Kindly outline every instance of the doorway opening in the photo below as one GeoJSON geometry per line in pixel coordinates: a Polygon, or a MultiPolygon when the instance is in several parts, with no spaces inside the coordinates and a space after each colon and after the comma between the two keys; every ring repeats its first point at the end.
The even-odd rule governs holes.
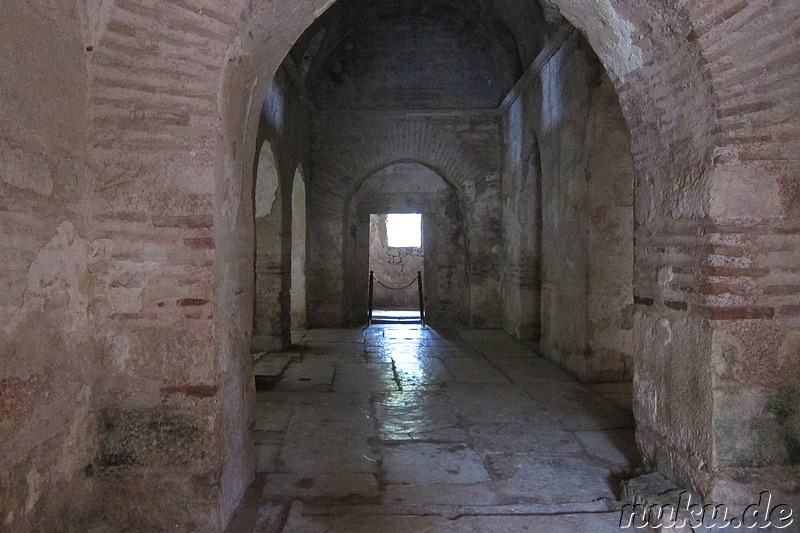
{"type": "MultiPolygon", "coordinates": [[[[428,164],[414,161],[399,161],[382,165],[367,175],[350,196],[346,223],[348,238],[344,249],[347,292],[343,303],[344,311],[350,325],[363,325],[369,318],[369,272],[376,269],[369,263],[382,256],[370,252],[371,221],[373,215],[419,215],[414,225],[420,247],[389,247],[386,224],[375,224],[375,233],[380,226],[383,240],[382,262],[389,263],[386,248],[396,248],[392,252],[402,252],[404,272],[408,277],[390,283],[393,287],[408,284],[418,272],[422,272],[425,323],[431,325],[464,325],[468,316],[467,245],[465,220],[457,188],[428,164]],[[407,262],[413,259],[420,265],[415,267],[407,262]]],[[[417,299],[413,304],[418,305],[419,284],[408,289],[408,297],[417,299]]],[[[309,230],[309,250],[314,236],[309,230]]],[[[385,283],[387,276],[379,277],[385,283]]]]}
{"type": "Polygon", "coordinates": [[[420,285],[424,272],[424,248],[422,228],[422,213],[385,213],[370,215],[369,242],[369,269],[374,279],[371,321],[379,323],[396,322],[406,323],[423,321],[420,303],[420,285]]]}

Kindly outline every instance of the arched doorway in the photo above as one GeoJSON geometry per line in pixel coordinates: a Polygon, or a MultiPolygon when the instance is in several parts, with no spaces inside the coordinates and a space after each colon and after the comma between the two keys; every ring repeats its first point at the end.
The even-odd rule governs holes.
{"type": "MultiPolygon", "coordinates": [[[[755,99],[757,81],[746,62],[726,53],[735,43],[747,50],[753,35],[770,35],[753,11],[764,7],[760,3],[669,5],[652,1],[630,8],[628,1],[551,1],[586,36],[609,71],[632,133],[637,221],[634,334],[637,369],[637,410],[642,447],[663,469],[708,494],[734,480],[724,469],[744,467],[758,442],[728,435],[732,419],[744,427],[764,413],[748,411],[749,397],[764,399],[775,391],[783,399],[781,379],[753,376],[742,370],[761,357],[762,346],[741,335],[775,340],[767,355],[793,353],[790,330],[796,330],[796,320],[764,272],[778,263],[778,253],[743,244],[734,237],[756,224],[779,243],[789,242],[779,222],[794,209],[777,200],[791,169],[770,165],[762,188],[760,160],[791,153],[791,136],[777,134],[761,141],[735,135],[738,115],[756,113],[762,125],[786,124],[784,99],[776,95],[775,105],[755,99]],[[738,283],[744,294],[716,294],[720,280],[738,283]],[[737,354],[711,369],[712,354],[737,354]],[[742,190],[742,201],[730,201],[724,190],[742,190]],[[753,257],[752,269],[736,264],[736,257],[753,257]],[[711,253],[721,241],[732,255],[711,253]],[[683,416],[687,400],[695,407],[693,417],[683,416]],[[769,202],[757,201],[764,190],[770,191],[769,202]],[[741,22],[753,31],[734,31],[741,22]]],[[[114,360],[124,360],[126,346],[148,346],[155,354],[189,354],[202,364],[187,369],[169,366],[169,383],[209,382],[215,393],[213,409],[201,401],[185,410],[189,419],[218,421],[202,429],[214,435],[209,462],[218,466],[219,516],[226,516],[238,500],[252,469],[247,450],[248,374],[241,355],[249,351],[252,292],[251,163],[257,150],[256,125],[262,95],[293,43],[333,3],[322,1],[211,5],[202,14],[175,4],[154,10],[131,3],[109,9],[100,19],[110,20],[108,36],[95,50],[112,49],[112,66],[94,71],[91,86],[93,166],[107,171],[108,185],[97,192],[98,206],[147,226],[150,241],[205,243],[207,250],[192,274],[209,293],[182,302],[213,301],[214,313],[189,319],[183,309],[155,308],[158,318],[132,325],[109,313],[99,315],[98,326],[121,341],[107,355],[114,360]],[[178,19],[196,55],[158,46],[136,48],[134,33],[152,35],[150,25],[178,19]],[[164,125],[157,139],[144,127],[119,118],[131,115],[164,125]],[[164,91],[164,77],[187,76],[188,86],[164,91]],[[143,198],[144,214],[126,212],[132,197],[143,198]],[[129,190],[120,176],[157,193],[151,195],[129,190]],[[159,9],[168,9],[171,18],[161,18],[159,9]]],[[[129,405],[157,407],[161,400],[158,390],[136,368],[121,367],[113,377],[148,391],[129,405]]],[[[153,272],[147,274],[145,294],[180,261],[159,259],[153,272]]],[[[762,464],[786,465],[788,438],[762,464]]],[[[793,20],[791,2],[773,5],[775,19],[793,20]]],[[[135,269],[117,256],[108,263],[126,275],[135,269]]],[[[142,246],[132,256],[148,260],[150,247],[142,246]]],[[[115,230],[103,225],[99,234],[113,240],[115,230]]],[[[746,120],[745,132],[761,131],[746,120]]],[[[204,466],[194,463],[188,479],[204,466]]]]}
{"type": "MultiPolygon", "coordinates": [[[[569,6],[564,6],[567,16],[576,15],[574,20],[578,23],[585,22],[585,27],[596,32],[595,36],[600,40],[598,48],[602,59],[611,70],[612,78],[619,88],[621,78],[645,68],[645,63],[642,59],[642,50],[636,45],[630,44],[632,28],[622,21],[609,33],[609,29],[595,26],[589,15],[577,9],[574,13],[570,11],[569,6]]],[[[476,288],[471,286],[469,302],[474,306],[477,298],[484,298],[488,301],[492,301],[494,295],[492,291],[497,290],[497,285],[493,285],[495,280],[488,280],[482,287],[476,288]]],[[[327,224],[320,232],[311,230],[310,235],[321,235],[320,239],[331,242],[343,241],[347,239],[346,232],[348,228],[344,226],[343,231],[327,224]]],[[[648,145],[647,152],[653,157],[647,164],[657,166],[663,162],[667,168],[673,163],[664,160],[664,152],[659,153],[665,146],[670,146],[669,140],[663,139],[666,143],[661,145],[656,143],[659,147],[648,145]]],[[[639,102],[629,98],[629,93],[621,92],[622,102],[627,115],[641,112],[644,117],[650,111],[639,102]],[[631,105],[639,106],[632,110],[631,105]]],[[[690,158],[681,160],[704,160],[709,153],[703,149],[702,141],[692,148],[690,158]]],[[[474,272],[480,274],[486,272],[485,264],[472,261],[481,254],[470,254],[470,269],[475,268],[474,272]]],[[[542,118],[545,124],[552,124],[558,121],[560,117],[548,114],[549,110],[544,109],[542,118]]],[[[658,179],[666,182],[670,180],[672,170],[663,171],[659,170],[658,179]]],[[[693,134],[702,138],[708,135],[708,130],[702,128],[693,134]]],[[[652,197],[655,190],[643,191],[641,196],[637,193],[637,197],[652,197]]],[[[673,51],[670,47],[669,51],[660,50],[661,56],[665,60],[673,51]]],[[[647,327],[639,327],[639,337],[645,339],[647,327]]],[[[657,225],[661,223],[650,216],[654,213],[643,213],[645,219],[649,216],[651,221],[657,225]]],[[[336,198],[332,205],[332,210],[338,210],[340,198],[336,198]]],[[[637,319],[644,320],[647,311],[642,309],[643,313],[636,315],[637,319]]],[[[653,434],[662,434],[669,431],[663,426],[653,434]]],[[[643,396],[651,393],[642,389],[637,389],[637,394],[643,396]]],[[[634,130],[634,144],[643,142],[641,137],[637,137],[634,130]]],[[[469,235],[469,242],[473,243],[481,241],[469,235]]],[[[650,383],[657,389],[664,385],[653,382],[650,383]]],[[[679,43],[669,43],[680,49],[683,45],[679,43]]],[[[698,79],[697,86],[704,86],[704,82],[698,79]]],[[[657,455],[654,451],[650,451],[649,456],[653,457],[657,455]]],[[[636,161],[640,165],[643,160],[640,156],[636,161]]],[[[654,445],[658,447],[657,439],[652,441],[654,445]]],[[[648,70],[654,63],[647,63],[648,70]]],[[[329,302],[337,299],[326,297],[329,302]]],[[[643,431],[642,435],[648,434],[652,437],[647,431],[643,431]]],[[[564,38],[563,34],[553,37],[564,38]]],[[[642,285],[642,290],[649,290],[653,287],[647,289],[642,285]]],[[[639,146],[635,144],[634,153],[639,146]]],[[[699,324],[698,318],[693,325],[699,324]]],[[[692,57],[698,57],[695,51],[692,57]]],[[[638,170],[642,171],[644,167],[640,166],[638,170]]],[[[330,279],[336,276],[326,275],[330,279]]],[[[331,310],[332,314],[340,312],[331,310]]],[[[661,421],[654,424],[659,426],[661,421]]],[[[643,302],[649,301],[643,298],[643,302]]],[[[652,320],[653,316],[647,319],[652,320]]]]}
{"type": "MultiPolygon", "coordinates": [[[[450,325],[464,323],[467,313],[467,289],[465,224],[456,191],[446,180],[428,166],[414,162],[399,162],[384,166],[365,178],[351,196],[346,221],[350,238],[346,249],[348,270],[353,273],[348,282],[350,308],[349,315],[351,323],[362,324],[366,318],[369,265],[370,215],[392,213],[421,213],[424,248],[424,285],[428,320],[433,324],[450,325]]],[[[412,280],[416,273],[411,271],[410,278],[394,280],[400,285],[412,280]]]]}

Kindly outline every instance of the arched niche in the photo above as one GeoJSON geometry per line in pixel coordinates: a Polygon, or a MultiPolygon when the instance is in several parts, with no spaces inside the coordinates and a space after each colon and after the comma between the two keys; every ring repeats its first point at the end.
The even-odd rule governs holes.
{"type": "Polygon", "coordinates": [[[585,374],[595,381],[610,381],[631,380],[633,373],[633,356],[634,302],[633,289],[634,267],[634,184],[630,134],[626,126],[616,94],[609,79],[605,75],[600,84],[594,89],[590,104],[585,144],[587,167],[587,321],[589,357],[585,374]]]}
{"type": "Polygon", "coordinates": [[[264,141],[261,146],[255,164],[256,168],[255,179],[254,204],[254,215],[257,220],[262,219],[271,215],[275,206],[280,207],[280,203],[275,204],[279,197],[280,180],[275,160],[274,151],[270,142],[264,141]]]}
{"type": "Polygon", "coordinates": [[[504,329],[516,337],[527,341],[538,342],[541,336],[542,307],[541,300],[542,174],[540,149],[533,122],[529,119],[526,106],[511,107],[506,117],[505,156],[501,200],[503,204],[503,221],[505,232],[505,261],[502,278],[504,313],[504,329]]]}
{"type": "Polygon", "coordinates": [[[306,324],[307,312],[306,305],[306,268],[307,250],[306,185],[302,167],[298,165],[293,179],[292,194],[292,216],[291,229],[292,241],[291,264],[291,286],[290,290],[291,306],[291,325],[293,329],[305,328],[306,324]]]}
{"type": "Polygon", "coordinates": [[[281,182],[272,145],[269,141],[263,141],[255,164],[254,203],[254,223],[255,239],[254,262],[255,280],[252,349],[254,353],[277,351],[285,347],[284,332],[286,328],[282,311],[284,294],[283,265],[284,214],[281,182]]]}

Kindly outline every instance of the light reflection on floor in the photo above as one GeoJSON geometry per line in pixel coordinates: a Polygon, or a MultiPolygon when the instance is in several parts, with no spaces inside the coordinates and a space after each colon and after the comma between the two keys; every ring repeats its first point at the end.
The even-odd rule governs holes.
{"type": "Polygon", "coordinates": [[[630,404],[630,384],[583,385],[500,330],[436,329],[419,325],[376,325],[352,330],[313,330],[299,334],[300,357],[295,352],[273,388],[258,393],[256,422],[256,446],[266,502],[304,502],[294,506],[282,532],[451,530],[448,516],[473,516],[462,525],[472,531],[556,531],[548,516],[574,522],[574,531],[616,531],[618,479],[638,463],[630,404]]]}

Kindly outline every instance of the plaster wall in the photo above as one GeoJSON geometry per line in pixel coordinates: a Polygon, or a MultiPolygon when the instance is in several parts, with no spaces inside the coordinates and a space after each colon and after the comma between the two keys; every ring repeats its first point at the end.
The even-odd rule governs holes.
{"type": "Polygon", "coordinates": [[[101,352],[91,313],[100,298],[115,298],[121,304],[123,288],[101,297],[92,289],[98,261],[110,252],[93,229],[92,206],[87,197],[95,184],[85,149],[88,116],[86,106],[85,14],[78,3],[47,4],[23,1],[0,4],[0,128],[0,253],[4,259],[0,271],[0,458],[0,528],[4,531],[44,531],[63,521],[80,522],[89,505],[93,482],[93,445],[95,438],[94,399],[101,352]]]}

